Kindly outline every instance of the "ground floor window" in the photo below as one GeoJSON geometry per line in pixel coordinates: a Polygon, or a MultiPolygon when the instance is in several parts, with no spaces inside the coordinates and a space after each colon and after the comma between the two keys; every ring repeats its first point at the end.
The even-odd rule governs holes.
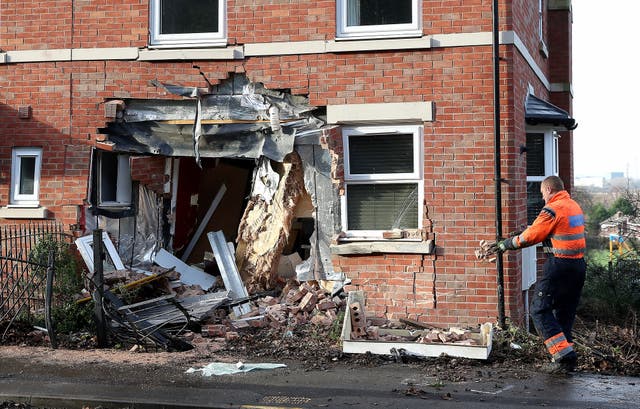
{"type": "Polygon", "coordinates": [[[35,206],[39,206],[39,195],[40,179],[42,156],[42,149],[29,147],[13,148],[12,155],[11,188],[10,204],[14,205],[35,206]]]}
{"type": "Polygon", "coordinates": [[[384,231],[396,229],[418,229],[421,224],[421,206],[423,194],[422,168],[423,164],[422,139],[422,127],[415,125],[400,125],[396,126],[364,126],[348,127],[343,129],[345,180],[345,194],[343,198],[343,228],[350,238],[381,238],[384,231]]]}

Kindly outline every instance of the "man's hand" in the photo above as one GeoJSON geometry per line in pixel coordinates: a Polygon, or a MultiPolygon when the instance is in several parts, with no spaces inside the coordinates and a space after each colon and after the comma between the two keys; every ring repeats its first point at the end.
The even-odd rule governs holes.
{"type": "Polygon", "coordinates": [[[512,238],[508,238],[497,243],[497,246],[500,252],[504,252],[508,250],[513,250],[517,249],[517,248],[514,243],[512,238]]]}

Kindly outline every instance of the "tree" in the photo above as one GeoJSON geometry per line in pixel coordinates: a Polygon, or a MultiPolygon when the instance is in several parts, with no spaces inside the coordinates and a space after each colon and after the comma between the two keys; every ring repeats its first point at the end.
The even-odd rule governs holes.
{"type": "Polygon", "coordinates": [[[587,221],[586,226],[589,233],[594,236],[599,234],[600,228],[600,223],[613,215],[614,212],[606,208],[602,203],[597,203],[590,208],[586,216],[587,221]]]}
{"type": "Polygon", "coordinates": [[[611,206],[610,211],[611,215],[612,215],[620,211],[623,215],[636,216],[637,212],[637,208],[631,200],[629,194],[631,192],[626,192],[624,196],[618,198],[611,206]]]}

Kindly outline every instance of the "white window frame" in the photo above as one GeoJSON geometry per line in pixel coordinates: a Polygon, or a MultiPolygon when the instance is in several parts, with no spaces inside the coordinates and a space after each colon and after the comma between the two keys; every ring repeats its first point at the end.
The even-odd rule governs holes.
{"type": "MultiPolygon", "coordinates": [[[[94,274],[94,260],[93,239],[93,235],[89,235],[78,238],[74,241],[90,273],[94,274]]],[[[125,267],[121,260],[120,256],[113,243],[106,232],[103,230],[102,235],[103,248],[106,252],[109,259],[104,261],[113,266],[115,270],[124,270],[125,267]]]]}
{"type": "Polygon", "coordinates": [[[157,47],[166,47],[177,46],[188,47],[211,46],[226,46],[227,42],[227,0],[219,0],[218,21],[219,32],[201,33],[165,34],[160,34],[160,26],[161,0],[150,0],[150,14],[149,19],[150,31],[150,45],[157,47]]]}
{"type": "Polygon", "coordinates": [[[11,188],[10,201],[10,206],[19,207],[39,207],[39,192],[41,176],[42,156],[42,148],[24,147],[17,147],[12,150],[11,188]],[[25,157],[35,157],[34,182],[34,190],[32,194],[20,194],[19,186],[21,178],[21,160],[25,157]]]}
{"type": "MultiPolygon", "coordinates": [[[[526,179],[527,183],[532,182],[542,182],[547,176],[558,176],[559,172],[559,154],[558,141],[559,137],[556,131],[552,130],[547,130],[528,128],[526,131],[527,134],[543,134],[544,142],[543,155],[544,153],[544,175],[540,176],[531,176],[527,175],[526,179]]],[[[541,244],[521,249],[523,267],[522,270],[522,290],[524,291],[531,287],[537,280],[537,249],[541,244]]]]}
{"type": "Polygon", "coordinates": [[[128,154],[117,154],[117,173],[115,183],[116,197],[116,201],[102,201],[102,196],[103,182],[102,174],[103,170],[102,163],[102,155],[99,155],[99,160],[97,168],[97,206],[101,208],[118,207],[129,207],[132,203],[132,183],[130,157],[128,154]]]}
{"type": "Polygon", "coordinates": [[[544,175],[540,176],[531,176],[527,175],[527,182],[542,182],[547,176],[558,176],[559,172],[559,153],[558,140],[559,138],[557,132],[553,130],[540,130],[530,129],[525,133],[530,134],[544,134],[544,175]]]}
{"type": "MultiPolygon", "coordinates": [[[[344,240],[383,240],[383,230],[348,230],[347,193],[350,185],[363,184],[408,183],[416,183],[418,187],[418,195],[417,199],[418,209],[421,209],[424,198],[424,184],[423,175],[424,159],[423,137],[424,129],[422,125],[387,125],[383,126],[362,126],[344,127],[342,131],[344,156],[344,184],[345,192],[341,199],[341,217],[342,229],[345,234],[344,240]],[[412,172],[387,174],[352,174],[350,170],[349,137],[356,135],[386,134],[390,137],[400,133],[413,135],[413,158],[414,168],[412,172]]],[[[415,229],[420,229],[423,223],[423,212],[418,210],[418,223],[415,229]]]]}
{"type": "Polygon", "coordinates": [[[393,24],[379,25],[357,26],[348,26],[347,9],[348,11],[348,0],[337,0],[336,5],[336,16],[337,20],[336,25],[337,30],[336,39],[360,39],[410,37],[418,37],[422,36],[422,1],[418,0],[412,0],[412,22],[407,24],[393,24]]]}

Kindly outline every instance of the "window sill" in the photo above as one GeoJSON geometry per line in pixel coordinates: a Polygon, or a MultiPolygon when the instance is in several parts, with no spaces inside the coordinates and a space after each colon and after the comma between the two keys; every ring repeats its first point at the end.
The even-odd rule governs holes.
{"type": "Polygon", "coordinates": [[[364,254],[401,253],[408,254],[434,254],[435,250],[435,244],[433,240],[419,241],[420,242],[413,241],[381,240],[380,241],[362,242],[344,242],[336,245],[332,244],[330,248],[332,254],[337,255],[364,254]]]}
{"type": "Polygon", "coordinates": [[[46,219],[49,215],[49,210],[45,207],[24,207],[6,206],[0,208],[0,218],[11,219],[46,219]]]}
{"type": "Polygon", "coordinates": [[[208,59],[219,60],[223,59],[228,60],[240,59],[244,58],[244,54],[243,47],[239,46],[227,46],[223,44],[218,47],[211,44],[193,45],[185,44],[181,45],[162,46],[158,45],[151,46],[147,49],[143,49],[139,51],[138,60],[143,61],[181,60],[204,59],[208,59]]]}
{"type": "Polygon", "coordinates": [[[384,32],[376,31],[368,32],[338,33],[335,38],[335,41],[372,40],[376,40],[387,39],[391,40],[396,39],[404,39],[419,38],[423,37],[423,31],[421,30],[393,31],[384,32]]]}

